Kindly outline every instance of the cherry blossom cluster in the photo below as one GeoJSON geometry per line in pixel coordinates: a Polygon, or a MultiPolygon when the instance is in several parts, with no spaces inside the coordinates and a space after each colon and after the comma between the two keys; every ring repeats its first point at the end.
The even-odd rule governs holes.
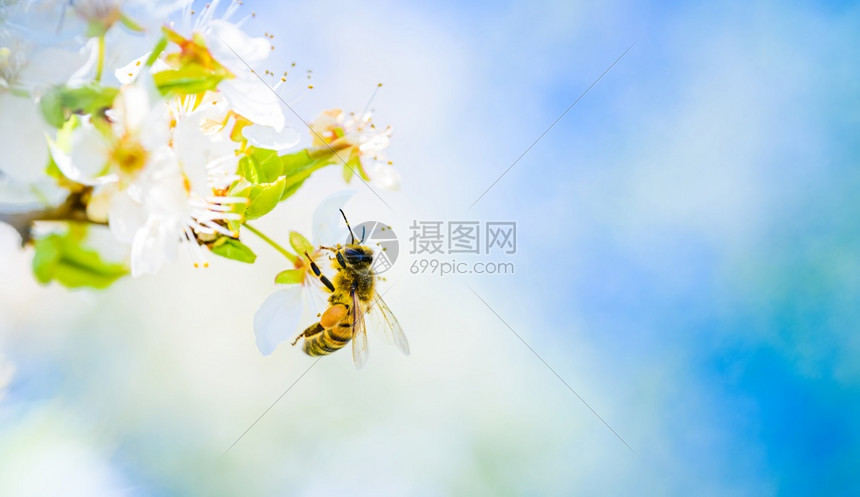
{"type": "MultiPolygon", "coordinates": [[[[269,239],[247,223],[270,213],[279,203],[293,195],[314,172],[326,166],[342,167],[345,182],[358,178],[382,188],[397,188],[400,178],[384,154],[391,136],[390,128],[376,128],[369,113],[349,114],[338,109],[326,110],[300,130],[288,125],[288,112],[278,92],[287,76],[264,69],[272,53],[272,35],[250,36],[246,30],[254,15],[239,1],[199,4],[184,0],[104,0],[0,1],[0,183],[0,218],[21,233],[22,245],[34,247],[33,271],[39,282],[103,288],[126,275],[154,274],[177,255],[195,266],[207,266],[212,254],[252,264],[257,257],[242,240],[248,232],[269,239]]],[[[304,263],[291,259],[298,270],[304,263]]]]}

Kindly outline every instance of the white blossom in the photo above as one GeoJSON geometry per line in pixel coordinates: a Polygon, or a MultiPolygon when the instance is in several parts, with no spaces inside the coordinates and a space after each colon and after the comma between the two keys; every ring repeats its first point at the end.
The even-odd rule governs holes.
{"type": "Polygon", "coordinates": [[[332,109],[322,113],[310,124],[314,147],[331,149],[346,163],[353,173],[369,179],[371,183],[382,188],[393,190],[399,188],[400,176],[383,153],[389,145],[392,132],[391,126],[381,130],[372,123],[372,113],[367,112],[360,116],[352,114],[346,115],[341,109],[332,109]],[[358,171],[353,167],[357,163],[358,171]]]}

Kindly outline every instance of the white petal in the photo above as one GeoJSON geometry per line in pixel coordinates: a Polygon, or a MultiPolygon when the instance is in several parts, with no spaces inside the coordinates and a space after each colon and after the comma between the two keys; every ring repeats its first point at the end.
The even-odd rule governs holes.
{"type": "Polygon", "coordinates": [[[210,31],[206,39],[210,51],[215,59],[224,65],[237,76],[248,72],[248,66],[254,68],[261,62],[267,59],[271,51],[271,42],[262,37],[256,38],[250,37],[234,24],[220,20],[213,20],[210,24],[210,31]]]}
{"type": "Polygon", "coordinates": [[[132,243],[138,230],[146,223],[146,213],[142,204],[136,201],[126,192],[122,191],[114,194],[110,200],[108,217],[110,229],[114,236],[119,240],[126,243],[132,243]]]}
{"type": "Polygon", "coordinates": [[[145,123],[150,112],[150,103],[148,91],[143,84],[124,85],[120,90],[119,94],[114,102],[114,107],[117,117],[124,126],[126,132],[135,132],[140,131],[145,123]]]}
{"type": "Polygon", "coordinates": [[[322,200],[315,210],[312,217],[312,235],[314,246],[342,243],[349,237],[349,233],[340,211],[348,200],[357,192],[354,190],[343,190],[331,194],[322,200]]]}
{"type": "Polygon", "coordinates": [[[279,344],[296,336],[302,313],[301,285],[293,285],[287,288],[277,290],[266,299],[255,314],[254,321],[254,332],[258,348],[263,355],[270,355],[279,344]]]}
{"type": "Polygon", "coordinates": [[[257,124],[253,124],[242,129],[242,134],[253,145],[257,147],[275,150],[280,152],[288,149],[298,144],[301,138],[300,133],[289,127],[284,127],[282,131],[278,132],[272,127],[257,124]]]}
{"type": "Polygon", "coordinates": [[[225,80],[219,85],[219,89],[233,110],[256,124],[273,127],[277,131],[281,131],[285,124],[285,118],[282,109],[282,103],[275,93],[260,81],[256,79],[251,80],[233,79],[225,80]]]}
{"type": "Polygon", "coordinates": [[[51,153],[57,166],[64,175],[71,180],[86,185],[94,185],[105,184],[116,180],[115,174],[102,175],[107,165],[109,153],[106,142],[95,128],[83,126],[74,131],[72,138],[72,151],[68,155],[53,144],[50,147],[51,153]]]}
{"type": "Polygon", "coordinates": [[[180,241],[180,233],[172,220],[162,218],[158,216],[150,216],[146,224],[136,232],[132,245],[131,258],[131,269],[132,277],[138,277],[144,274],[156,274],[166,261],[173,258],[180,241]]]}
{"type": "Polygon", "coordinates": [[[390,139],[388,135],[382,133],[373,136],[365,142],[360,145],[359,148],[361,152],[367,154],[383,150],[388,147],[390,143],[390,139]]]}
{"type": "Polygon", "coordinates": [[[396,168],[386,162],[376,161],[369,166],[367,173],[371,180],[371,184],[387,190],[397,190],[400,186],[401,178],[399,173],[396,168]]]}
{"type": "Polygon", "coordinates": [[[120,83],[120,84],[124,85],[132,83],[136,80],[142,69],[145,67],[144,64],[149,57],[151,52],[149,52],[125,65],[119,68],[115,72],[115,76],[120,83]]]}
{"type": "Polygon", "coordinates": [[[2,161],[0,161],[0,169],[5,174],[20,182],[32,182],[43,176],[48,162],[48,144],[43,123],[36,104],[32,99],[14,96],[8,93],[0,93],[0,142],[0,150],[2,150],[2,161]]]}
{"type": "MultiPolygon", "coordinates": [[[[236,165],[239,159],[235,153],[236,143],[231,140],[226,132],[208,133],[200,126],[210,119],[205,112],[196,112],[180,119],[175,126],[173,136],[173,145],[177,158],[182,166],[182,170],[190,182],[192,191],[204,196],[211,195],[212,185],[208,178],[220,176],[222,181],[226,181],[228,175],[236,174],[236,165]]],[[[217,107],[213,105],[207,106],[203,103],[204,107],[217,107]]]]}

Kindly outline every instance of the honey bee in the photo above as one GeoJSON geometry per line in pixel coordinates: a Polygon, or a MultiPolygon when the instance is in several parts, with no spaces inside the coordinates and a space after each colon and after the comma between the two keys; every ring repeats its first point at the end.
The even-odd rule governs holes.
{"type": "Polygon", "coordinates": [[[409,346],[402,327],[376,290],[377,273],[372,268],[374,252],[371,248],[357,241],[345,214],[341,211],[350,233],[350,243],[345,246],[320,247],[333,253],[333,266],[336,271],[332,282],[321,270],[309,255],[304,255],[309,259],[311,269],[330,294],[328,298],[329,307],[321,314],[319,320],[308,327],[292,341],[294,346],[303,337],[303,351],[310,356],[324,356],[341,349],[351,340],[353,357],[356,368],[360,368],[367,362],[368,350],[365,315],[378,315],[382,329],[397,348],[405,355],[409,355],[409,346]]]}

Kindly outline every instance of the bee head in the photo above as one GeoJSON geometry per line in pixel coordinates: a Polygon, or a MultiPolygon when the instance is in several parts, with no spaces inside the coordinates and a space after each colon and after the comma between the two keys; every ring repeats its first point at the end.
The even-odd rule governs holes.
{"type": "Polygon", "coordinates": [[[342,250],[343,258],[346,265],[354,267],[368,267],[372,264],[373,258],[373,251],[368,247],[361,245],[351,245],[346,247],[342,250]]]}

